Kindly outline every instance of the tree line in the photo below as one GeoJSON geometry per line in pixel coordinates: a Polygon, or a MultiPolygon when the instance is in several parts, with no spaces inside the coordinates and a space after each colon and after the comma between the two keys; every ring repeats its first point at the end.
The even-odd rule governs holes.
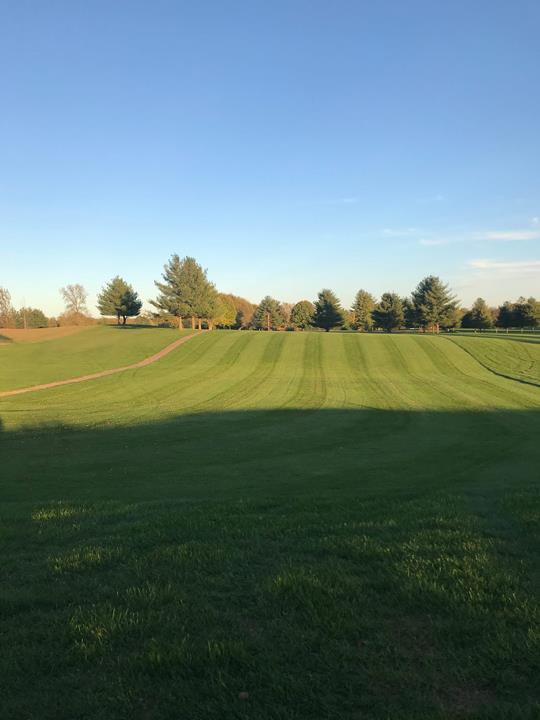
{"type": "MultiPolygon", "coordinates": [[[[317,329],[325,331],[340,329],[368,332],[376,330],[391,332],[404,328],[435,332],[441,329],[460,328],[488,329],[493,327],[510,328],[540,328],[540,300],[520,297],[516,302],[507,301],[497,308],[490,307],[481,297],[468,309],[462,308],[453,292],[440,278],[430,275],[422,280],[408,297],[386,291],[378,300],[365,289],[358,290],[351,308],[344,308],[335,293],[329,289],[322,289],[314,301],[302,300],[294,304],[280,302],[267,295],[256,305],[239,296],[219,292],[207,276],[207,271],[192,257],[183,257],[173,254],[165,265],[160,279],[155,281],[157,296],[149,302],[154,310],[141,316],[142,302],[133,286],[117,275],[105,284],[98,295],[97,308],[103,318],[114,317],[118,324],[126,324],[129,318],[139,318],[139,322],[197,328],[250,328],[264,330],[302,330],[317,329]]],[[[39,327],[49,324],[78,324],[94,321],[88,315],[86,289],[78,283],[60,288],[66,311],[58,318],[48,319],[41,310],[33,308],[13,309],[8,291],[0,287],[0,327],[39,327]]]]}

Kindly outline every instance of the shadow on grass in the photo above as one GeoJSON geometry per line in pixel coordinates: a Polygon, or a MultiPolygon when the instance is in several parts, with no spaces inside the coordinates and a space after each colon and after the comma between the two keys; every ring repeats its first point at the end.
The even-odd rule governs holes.
{"type": "Polygon", "coordinates": [[[11,343],[14,341],[10,337],[0,334],[0,344],[6,344],[11,343]]]}
{"type": "Polygon", "coordinates": [[[119,330],[127,331],[130,330],[154,330],[173,329],[177,328],[165,328],[154,325],[138,324],[131,324],[121,325],[111,323],[106,326],[119,330]]]}
{"type": "Polygon", "coordinates": [[[2,476],[2,533],[3,543],[0,624],[5,650],[0,656],[5,717],[114,719],[210,718],[304,719],[471,718],[534,717],[540,702],[537,680],[540,667],[538,600],[540,511],[538,487],[540,415],[536,412],[437,413],[366,410],[280,411],[201,413],[127,427],[83,429],[50,427],[1,432],[2,476]],[[21,671],[33,681],[22,685],[21,671]]]}
{"type": "Polygon", "coordinates": [[[369,493],[464,484],[475,485],[537,480],[540,463],[540,412],[534,411],[435,412],[368,409],[354,410],[280,410],[191,413],[160,421],[121,426],[72,427],[40,426],[0,433],[4,499],[69,499],[81,496],[108,499],[214,498],[235,495],[264,496],[297,493],[369,493]]]}

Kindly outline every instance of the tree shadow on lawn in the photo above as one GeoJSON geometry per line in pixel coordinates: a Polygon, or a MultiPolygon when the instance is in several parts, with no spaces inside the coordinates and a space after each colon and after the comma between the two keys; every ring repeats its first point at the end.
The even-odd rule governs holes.
{"type": "Polygon", "coordinates": [[[493,718],[534,716],[539,707],[539,611],[538,602],[540,508],[538,484],[538,412],[440,413],[327,410],[205,413],[123,428],[37,428],[0,433],[4,484],[2,577],[0,628],[7,648],[0,659],[7,717],[72,718],[263,718],[493,718]],[[21,671],[33,680],[22,687],[21,671]]]}
{"type": "Polygon", "coordinates": [[[106,326],[120,330],[126,331],[131,330],[154,330],[173,329],[177,328],[166,328],[160,327],[156,325],[134,324],[129,324],[123,325],[121,324],[111,323],[106,326]]]}
{"type": "Polygon", "coordinates": [[[537,480],[540,456],[540,413],[536,410],[521,411],[457,412],[364,409],[278,409],[188,413],[165,420],[121,425],[73,426],[43,425],[3,431],[0,417],[0,448],[3,458],[3,496],[5,500],[72,500],[77,498],[146,500],[284,496],[315,493],[325,495],[401,492],[461,486],[479,486],[537,480]]]}

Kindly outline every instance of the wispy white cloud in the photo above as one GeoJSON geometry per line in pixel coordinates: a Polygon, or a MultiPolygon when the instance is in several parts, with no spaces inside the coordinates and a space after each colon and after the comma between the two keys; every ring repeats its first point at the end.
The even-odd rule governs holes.
{"type": "Polygon", "coordinates": [[[523,241],[540,239],[540,231],[528,230],[513,230],[509,231],[491,231],[484,233],[476,233],[476,239],[499,242],[504,242],[523,241]]]}
{"type": "Polygon", "coordinates": [[[540,230],[521,230],[490,231],[467,233],[460,236],[448,237],[423,237],[418,240],[418,243],[423,246],[440,246],[452,244],[465,243],[494,242],[494,243],[505,242],[531,241],[540,239],[540,230]]]}
{"type": "Polygon", "coordinates": [[[536,216],[531,218],[531,224],[534,225],[539,225],[540,223],[540,217],[536,216]]]}
{"type": "Polygon", "coordinates": [[[477,270],[500,271],[506,273],[540,273],[540,260],[516,261],[503,261],[488,259],[476,259],[471,260],[467,263],[469,267],[477,270]]]}

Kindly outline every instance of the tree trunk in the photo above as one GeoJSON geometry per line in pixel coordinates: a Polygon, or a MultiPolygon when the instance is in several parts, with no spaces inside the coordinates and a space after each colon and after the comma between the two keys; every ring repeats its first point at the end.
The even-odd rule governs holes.
{"type": "Polygon", "coordinates": [[[122,316],[122,324],[125,325],[126,325],[127,320],[127,316],[122,316]]]}
{"type": "Polygon", "coordinates": [[[121,313],[117,312],[117,325],[120,325],[120,314],[121,313]]]}
{"type": "Polygon", "coordinates": [[[178,329],[181,330],[183,329],[183,325],[182,318],[180,315],[178,318],[178,329]]]}
{"type": "Polygon", "coordinates": [[[202,322],[201,318],[198,318],[198,330],[201,331],[202,329],[202,322]]]}

